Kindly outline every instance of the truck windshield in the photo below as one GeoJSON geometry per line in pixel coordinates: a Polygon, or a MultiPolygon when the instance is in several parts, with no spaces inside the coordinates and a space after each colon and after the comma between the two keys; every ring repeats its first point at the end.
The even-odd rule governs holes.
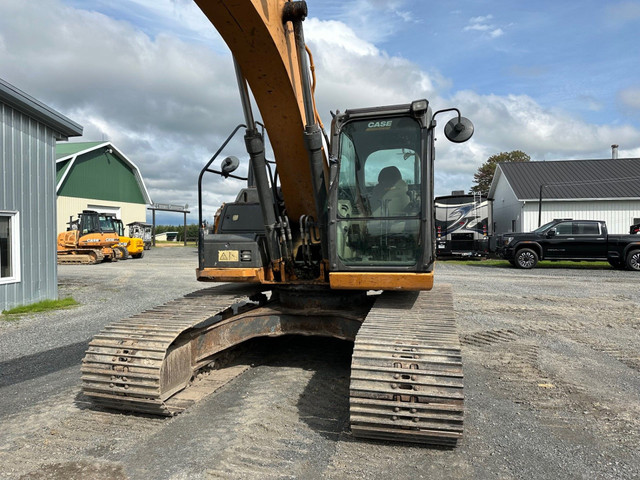
{"type": "Polygon", "coordinates": [[[557,221],[551,221],[534,230],[533,233],[542,233],[552,226],[557,221]]]}
{"type": "Polygon", "coordinates": [[[417,260],[420,240],[419,233],[420,196],[422,176],[421,129],[417,121],[410,117],[396,117],[351,121],[344,126],[340,134],[340,172],[338,190],[338,255],[346,265],[414,265],[417,260]]]}

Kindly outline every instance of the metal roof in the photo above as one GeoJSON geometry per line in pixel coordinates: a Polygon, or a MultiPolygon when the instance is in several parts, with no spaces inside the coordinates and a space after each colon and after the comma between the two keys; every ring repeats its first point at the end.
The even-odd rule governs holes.
{"type": "Polygon", "coordinates": [[[555,161],[510,162],[499,163],[490,188],[489,197],[493,197],[497,183],[503,174],[519,200],[537,200],[540,196],[541,184],[543,189],[543,199],[573,200],[580,199],[640,199],[640,158],[620,159],[571,160],[555,161]]]}
{"type": "Polygon", "coordinates": [[[50,127],[60,135],[59,140],[74,136],[81,136],[83,132],[83,127],[7,82],[0,78],[0,101],[21,112],[50,127]]]}
{"type": "Polygon", "coordinates": [[[56,160],[69,156],[74,155],[80,152],[84,151],[88,151],[94,147],[104,145],[109,142],[101,141],[103,142],[75,142],[60,144],[56,144],[56,160]]]}
{"type": "Polygon", "coordinates": [[[128,157],[110,142],[105,142],[86,142],[60,143],[56,144],[56,152],[57,178],[56,193],[60,194],[60,191],[67,177],[70,173],[78,158],[95,151],[111,149],[109,154],[117,156],[122,162],[129,167],[134,174],[135,180],[139,189],[145,204],[153,204],[139,169],[128,157]]]}

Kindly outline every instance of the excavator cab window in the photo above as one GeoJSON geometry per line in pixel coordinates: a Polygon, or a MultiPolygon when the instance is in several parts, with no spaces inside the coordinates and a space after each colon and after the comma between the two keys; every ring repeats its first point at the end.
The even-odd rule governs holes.
{"type": "Polygon", "coordinates": [[[124,233],[124,226],[122,222],[122,220],[114,218],[112,220],[115,231],[119,236],[125,236],[124,233]]]}
{"type": "Polygon", "coordinates": [[[99,216],[97,214],[87,213],[83,213],[81,219],[80,226],[80,230],[83,235],[93,233],[101,233],[101,224],[99,216]]]}
{"type": "Polygon", "coordinates": [[[421,126],[415,119],[408,116],[366,120],[349,121],[340,131],[340,165],[337,212],[338,220],[337,251],[341,261],[348,266],[406,266],[415,265],[419,257],[420,197],[422,176],[421,153],[421,126]]]}

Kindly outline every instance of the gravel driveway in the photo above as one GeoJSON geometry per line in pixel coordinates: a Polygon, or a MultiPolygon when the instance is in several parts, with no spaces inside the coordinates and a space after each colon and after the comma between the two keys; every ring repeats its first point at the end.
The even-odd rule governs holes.
{"type": "Polygon", "coordinates": [[[487,479],[630,479],[640,477],[640,274],[604,269],[541,268],[531,271],[486,266],[483,262],[467,265],[439,262],[436,281],[453,285],[456,315],[463,347],[465,378],[465,437],[455,450],[355,440],[348,427],[348,396],[351,344],[334,340],[297,337],[255,341],[235,360],[244,372],[182,415],[169,419],[106,412],[92,408],[80,391],[80,364],[87,343],[106,323],[147,309],[206,286],[195,281],[196,251],[188,246],[150,249],[143,259],[91,266],[59,266],[60,295],[71,295],[82,304],[74,309],[29,316],[13,321],[0,321],[0,478],[15,479],[291,479],[464,478],[487,479]]]}

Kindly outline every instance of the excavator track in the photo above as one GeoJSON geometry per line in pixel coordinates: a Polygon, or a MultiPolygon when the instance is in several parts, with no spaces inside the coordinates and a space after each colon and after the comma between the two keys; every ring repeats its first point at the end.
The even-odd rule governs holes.
{"type": "Polygon", "coordinates": [[[191,381],[194,374],[211,363],[212,359],[208,358],[194,363],[191,355],[189,330],[197,326],[201,329],[219,322],[243,309],[252,308],[261,304],[248,302],[249,296],[259,293],[259,289],[244,289],[230,293],[222,293],[215,287],[201,290],[129,318],[113,322],[91,340],[82,363],[82,390],[95,404],[107,408],[157,415],[170,416],[180,413],[192,403],[194,399],[179,394],[191,381]]]}
{"type": "Polygon", "coordinates": [[[83,250],[59,251],[57,255],[57,264],[95,264],[104,260],[104,254],[99,250],[88,250],[83,250]]]}
{"type": "Polygon", "coordinates": [[[429,292],[385,292],[377,299],[361,327],[355,341],[351,370],[350,401],[351,430],[355,436],[385,440],[411,442],[453,447],[462,436],[463,426],[463,377],[460,345],[455,323],[451,285],[438,285],[429,292]]]}
{"type": "Polygon", "coordinates": [[[324,300],[322,308],[308,300],[282,303],[277,295],[269,300],[258,286],[240,286],[236,284],[204,289],[137,315],[110,324],[91,341],[82,364],[82,391],[96,404],[105,408],[168,416],[176,415],[207,394],[205,386],[200,397],[192,379],[231,347],[249,338],[290,334],[315,334],[355,341],[351,370],[350,402],[351,428],[354,436],[396,441],[424,443],[452,447],[461,438],[463,417],[463,381],[460,348],[454,317],[450,285],[438,286],[429,292],[385,292],[365,302],[343,303],[338,310],[326,305],[331,297],[315,297],[324,300]]]}

